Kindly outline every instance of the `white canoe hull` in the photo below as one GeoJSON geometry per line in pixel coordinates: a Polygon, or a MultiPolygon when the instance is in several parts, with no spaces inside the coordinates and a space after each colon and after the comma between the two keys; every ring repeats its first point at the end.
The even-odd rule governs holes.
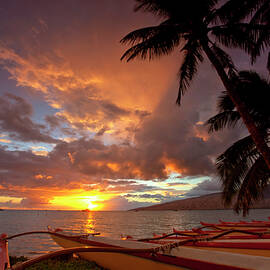
{"type": "MultiPolygon", "coordinates": [[[[133,255],[119,253],[103,252],[92,252],[80,253],[79,256],[88,260],[94,261],[98,264],[106,268],[113,270],[141,270],[145,269],[166,270],[192,269],[203,270],[216,270],[220,269],[237,270],[243,269],[264,270],[270,270],[270,257],[256,256],[219,251],[212,251],[182,246],[173,249],[166,253],[160,253],[156,255],[137,254],[133,255]]],[[[66,239],[64,235],[59,234],[59,236],[52,235],[53,240],[59,245],[64,248],[79,247],[100,247],[101,249],[104,247],[113,247],[139,249],[155,248],[160,245],[154,244],[124,240],[115,240],[103,237],[96,237],[91,236],[87,239],[77,240],[66,239]]]]}

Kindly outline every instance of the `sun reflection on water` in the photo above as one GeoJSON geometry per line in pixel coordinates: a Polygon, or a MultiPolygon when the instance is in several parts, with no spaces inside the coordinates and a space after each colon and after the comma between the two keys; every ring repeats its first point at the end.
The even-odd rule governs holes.
{"type": "Polygon", "coordinates": [[[95,231],[95,220],[93,216],[93,213],[89,212],[87,214],[87,218],[85,226],[85,232],[88,233],[94,233],[95,231]]]}

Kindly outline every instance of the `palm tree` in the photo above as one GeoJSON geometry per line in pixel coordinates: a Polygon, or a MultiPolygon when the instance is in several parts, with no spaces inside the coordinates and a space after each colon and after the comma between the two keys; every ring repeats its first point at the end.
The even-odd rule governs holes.
{"type": "MultiPolygon", "coordinates": [[[[246,136],[235,143],[217,158],[216,165],[219,176],[223,185],[223,197],[225,204],[230,205],[235,196],[237,197],[234,208],[238,213],[243,209],[243,215],[247,214],[249,209],[253,202],[263,197],[263,192],[270,182],[270,172],[261,154],[256,147],[250,135],[246,136]]],[[[269,142],[270,118],[269,100],[270,94],[270,83],[254,72],[242,71],[239,75],[232,78],[232,82],[238,86],[236,90],[238,94],[248,105],[247,109],[266,140],[269,142]]],[[[242,123],[240,114],[235,110],[235,106],[225,91],[219,99],[218,106],[219,113],[206,121],[209,126],[209,132],[219,131],[226,127],[232,127],[242,123]]]]}
{"type": "MultiPolygon", "coordinates": [[[[171,53],[178,46],[185,57],[179,71],[179,88],[177,102],[180,106],[181,97],[190,85],[191,82],[197,72],[198,64],[204,60],[203,52],[208,58],[215,68],[226,89],[228,95],[235,106],[252,137],[258,149],[261,153],[270,170],[270,150],[267,144],[248,111],[245,104],[234,90],[234,86],[229,78],[237,72],[231,59],[227,53],[218,46],[218,44],[232,48],[236,47],[242,49],[252,55],[256,47],[256,43],[263,33],[269,38],[269,28],[263,24],[240,22],[232,22],[225,24],[216,24],[223,21],[222,12],[215,8],[219,0],[203,0],[197,1],[193,0],[185,1],[163,0],[136,0],[135,11],[141,10],[145,12],[150,12],[164,20],[159,25],[144,28],[136,30],[126,35],[120,42],[132,45],[120,58],[129,61],[137,57],[151,60],[154,58],[171,53]]],[[[259,46],[257,54],[263,52],[264,46],[259,46]]]]}

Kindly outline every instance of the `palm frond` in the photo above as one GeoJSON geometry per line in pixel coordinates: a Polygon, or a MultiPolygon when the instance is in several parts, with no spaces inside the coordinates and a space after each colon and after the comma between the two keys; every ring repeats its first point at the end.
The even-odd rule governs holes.
{"type": "Polygon", "coordinates": [[[170,17],[172,18],[176,17],[193,18],[197,18],[203,16],[209,12],[216,4],[219,0],[208,0],[200,1],[194,0],[186,1],[164,0],[136,0],[137,4],[135,6],[134,10],[139,11],[148,12],[160,17],[166,18],[170,17]],[[196,7],[196,9],[193,8],[196,7]]]}
{"type": "Polygon", "coordinates": [[[225,2],[218,10],[218,11],[216,15],[220,22],[225,23],[232,23],[239,22],[247,18],[252,16],[265,2],[266,4],[268,0],[236,0],[238,1],[232,0],[230,0],[225,2]]]}
{"type": "Polygon", "coordinates": [[[239,78],[242,84],[242,82],[244,82],[253,83],[251,84],[257,85],[263,81],[264,84],[266,81],[263,77],[258,74],[257,72],[248,70],[243,70],[239,72],[239,78]]]}
{"type": "Polygon", "coordinates": [[[219,113],[213,117],[207,120],[206,125],[208,125],[208,131],[209,133],[213,133],[215,131],[219,131],[225,128],[233,128],[235,127],[237,123],[241,118],[240,114],[236,111],[226,111],[219,113]]]}
{"type": "Polygon", "coordinates": [[[250,23],[254,24],[259,23],[264,23],[269,25],[270,15],[270,7],[269,2],[268,0],[265,0],[261,1],[257,1],[260,2],[260,7],[258,4],[256,12],[253,15],[251,21],[250,19],[250,23]]]}
{"type": "MultiPolygon", "coordinates": [[[[269,183],[270,172],[263,158],[257,149],[251,135],[236,142],[217,158],[216,164],[217,170],[223,185],[223,200],[228,206],[237,195],[237,200],[235,206],[235,211],[243,210],[243,215],[247,214],[248,210],[254,201],[260,199],[264,189],[269,183]]],[[[230,80],[242,101],[247,105],[246,109],[253,119],[263,139],[269,144],[270,139],[269,135],[270,125],[270,109],[269,105],[270,93],[270,85],[268,81],[255,72],[251,71],[240,71],[232,76],[230,80]]],[[[216,131],[226,127],[233,127],[241,119],[232,102],[225,91],[219,99],[218,105],[219,113],[207,121],[210,132],[216,131]]]]}
{"type": "Polygon", "coordinates": [[[230,0],[225,3],[221,8],[217,10],[217,14],[216,17],[219,17],[221,21],[225,24],[230,25],[234,25],[242,21],[247,22],[250,28],[244,32],[251,34],[250,39],[254,44],[250,51],[246,50],[251,56],[251,62],[254,63],[256,59],[270,44],[270,27],[269,29],[270,21],[270,9],[269,0],[230,0]],[[251,18],[249,22],[248,21],[249,18],[251,18]]]}
{"type": "Polygon", "coordinates": [[[224,157],[232,162],[235,161],[242,160],[248,156],[249,156],[249,158],[253,159],[253,155],[257,155],[257,151],[255,145],[255,144],[251,136],[250,135],[241,139],[236,142],[223,153],[224,157]],[[256,150],[255,152],[253,151],[256,150]]]}
{"type": "Polygon", "coordinates": [[[223,185],[223,198],[226,204],[230,203],[233,197],[238,191],[241,185],[241,184],[245,177],[247,172],[258,155],[256,148],[251,136],[248,136],[236,142],[217,158],[216,165],[219,175],[223,185]]]}
{"type": "Polygon", "coordinates": [[[197,72],[197,69],[198,63],[203,61],[202,50],[198,42],[193,40],[188,40],[188,41],[182,49],[184,53],[184,60],[182,65],[181,66],[178,74],[180,79],[179,82],[179,87],[178,96],[176,102],[176,103],[180,105],[182,96],[190,85],[191,82],[194,76],[197,72]]]}
{"type": "Polygon", "coordinates": [[[242,209],[244,217],[248,212],[249,208],[251,207],[254,202],[262,198],[263,198],[263,192],[267,186],[270,182],[270,172],[262,156],[260,156],[254,163],[246,175],[246,176],[242,183],[240,190],[239,189],[237,200],[234,207],[235,210],[238,214],[242,209]]]}
{"type": "Polygon", "coordinates": [[[223,91],[221,96],[218,97],[217,106],[217,110],[218,108],[219,113],[226,111],[233,111],[235,108],[235,106],[231,99],[228,95],[226,91],[223,91]]]}
{"type": "MultiPolygon", "coordinates": [[[[234,74],[231,79],[233,85],[238,94],[241,98],[244,103],[249,105],[246,108],[249,113],[252,117],[257,127],[260,128],[261,134],[265,134],[266,130],[270,128],[270,109],[269,105],[270,93],[270,85],[268,81],[260,76],[258,73],[251,71],[241,71],[237,74],[234,74]],[[259,94],[255,95],[255,90],[259,94]]],[[[206,123],[209,127],[209,132],[221,130],[226,127],[230,128],[235,126],[240,119],[240,116],[236,110],[235,112],[235,107],[230,98],[227,94],[227,92],[223,92],[223,94],[219,97],[217,106],[219,113],[209,119],[206,123]]]]}
{"type": "Polygon", "coordinates": [[[256,45],[253,49],[251,53],[251,62],[252,64],[256,61],[257,57],[261,55],[270,45],[270,27],[267,27],[269,28],[262,32],[261,31],[259,37],[257,38],[256,45]]]}
{"type": "Polygon", "coordinates": [[[251,71],[240,71],[237,80],[233,83],[237,86],[237,90],[243,101],[248,104],[247,109],[252,116],[257,126],[270,127],[270,109],[269,105],[270,93],[270,85],[268,81],[262,77],[258,73],[251,71]],[[257,94],[255,96],[255,90],[257,94]]]}
{"type": "Polygon", "coordinates": [[[270,74],[270,51],[268,54],[267,62],[266,66],[270,74]]]}
{"type": "Polygon", "coordinates": [[[139,11],[148,12],[160,17],[169,16],[168,8],[169,10],[169,8],[163,5],[162,6],[162,1],[148,0],[136,0],[137,4],[135,5],[134,10],[135,12],[139,11]]]}
{"type": "MultiPolygon", "coordinates": [[[[215,36],[216,40],[225,46],[231,48],[239,48],[243,50],[254,58],[253,54],[254,55],[258,55],[257,54],[262,52],[264,46],[260,46],[259,50],[256,48],[259,37],[262,37],[264,32],[269,30],[267,26],[256,24],[256,25],[245,23],[238,23],[234,24],[229,24],[221,26],[215,26],[208,29],[215,36]]],[[[264,43],[266,42],[268,41],[264,41],[264,43]]]]}
{"type": "Polygon", "coordinates": [[[175,47],[179,45],[183,36],[183,33],[179,32],[179,27],[174,25],[160,24],[159,26],[153,27],[149,27],[136,30],[130,33],[123,38],[120,42],[124,44],[128,43],[134,45],[125,52],[121,58],[121,60],[126,59],[128,63],[128,61],[132,60],[137,57],[144,59],[149,58],[147,59],[151,60],[156,57],[160,57],[162,55],[171,53],[175,47]]]}
{"type": "Polygon", "coordinates": [[[219,175],[222,175],[221,179],[223,188],[222,197],[225,205],[229,205],[234,197],[237,193],[245,176],[246,172],[247,171],[249,167],[247,163],[247,159],[246,157],[238,163],[232,164],[228,160],[223,157],[219,157],[217,161],[217,167],[219,175]]]}
{"type": "Polygon", "coordinates": [[[146,40],[153,37],[158,34],[162,31],[162,27],[164,27],[164,31],[166,31],[166,28],[169,26],[163,25],[158,25],[156,26],[147,27],[139,29],[138,29],[129,33],[123,38],[120,41],[120,43],[125,44],[133,45],[136,43],[138,43],[146,40]]]}
{"type": "Polygon", "coordinates": [[[237,71],[236,67],[235,67],[231,57],[223,50],[215,44],[213,44],[211,48],[214,54],[219,61],[225,71],[226,69],[228,70],[227,75],[228,73],[229,79],[234,73],[235,75],[237,71]]]}

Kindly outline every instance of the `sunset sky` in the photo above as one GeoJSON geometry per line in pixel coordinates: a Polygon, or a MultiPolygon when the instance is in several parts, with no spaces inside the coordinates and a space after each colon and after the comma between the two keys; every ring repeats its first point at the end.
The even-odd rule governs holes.
{"type": "MultiPolygon", "coordinates": [[[[231,144],[245,134],[245,128],[240,128],[209,135],[203,122],[216,113],[216,100],[223,88],[211,65],[206,60],[200,68],[199,73],[188,92],[183,99],[181,107],[175,105],[178,88],[177,74],[182,57],[178,49],[171,55],[151,62],[138,60],[127,63],[119,59],[127,48],[119,43],[120,39],[129,32],[141,27],[157,24],[157,20],[148,14],[133,11],[134,0],[66,0],[60,1],[10,0],[0,2],[0,191],[0,207],[22,209],[66,209],[121,210],[221,191],[214,168],[215,158],[231,144]]],[[[232,53],[238,67],[249,69],[249,57],[236,51],[232,53]]],[[[265,62],[262,57],[256,65],[257,72],[265,69],[265,62]]]]}

